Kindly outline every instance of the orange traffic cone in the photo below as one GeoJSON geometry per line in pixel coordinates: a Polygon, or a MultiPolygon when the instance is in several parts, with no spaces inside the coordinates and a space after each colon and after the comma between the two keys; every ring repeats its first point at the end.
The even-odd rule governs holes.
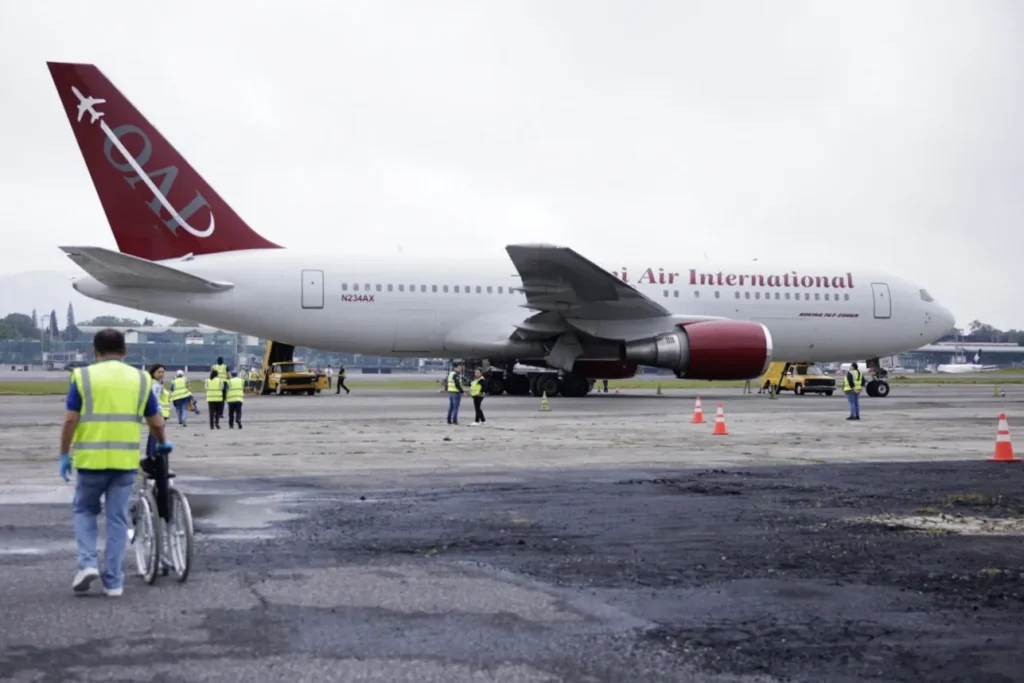
{"type": "Polygon", "coordinates": [[[694,424],[701,424],[705,423],[702,407],[701,400],[699,396],[696,399],[693,417],[692,422],[694,424]]]}
{"type": "Polygon", "coordinates": [[[714,428],[712,435],[728,435],[724,416],[724,412],[722,404],[718,404],[714,428]]]}
{"type": "Polygon", "coordinates": [[[1018,462],[1021,460],[1014,457],[1012,445],[1007,420],[1005,414],[1000,414],[999,419],[994,455],[987,461],[998,462],[1018,462]]]}

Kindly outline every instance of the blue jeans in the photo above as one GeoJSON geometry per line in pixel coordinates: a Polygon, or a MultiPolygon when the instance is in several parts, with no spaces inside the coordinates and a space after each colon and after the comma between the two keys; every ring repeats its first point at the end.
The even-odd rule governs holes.
{"type": "Polygon", "coordinates": [[[106,505],[106,545],[104,551],[104,568],[100,576],[105,589],[123,588],[124,580],[123,566],[129,527],[129,506],[137,470],[78,470],[73,501],[73,520],[78,553],[78,569],[99,568],[97,557],[98,535],[97,518],[101,511],[101,495],[106,505]]]}
{"type": "Polygon", "coordinates": [[[850,410],[850,417],[860,417],[859,412],[859,393],[855,392],[846,392],[846,395],[850,410]]]}
{"type": "Polygon", "coordinates": [[[455,392],[448,392],[449,400],[449,405],[447,419],[449,423],[457,421],[459,409],[461,402],[462,394],[455,392]]]}
{"type": "Polygon", "coordinates": [[[173,403],[177,418],[180,424],[186,424],[188,412],[189,398],[175,400],[173,403]]]}

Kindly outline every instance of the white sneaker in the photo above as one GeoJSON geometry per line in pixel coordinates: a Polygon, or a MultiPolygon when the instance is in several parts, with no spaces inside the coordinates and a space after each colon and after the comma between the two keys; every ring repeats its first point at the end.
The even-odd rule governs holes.
{"type": "Polygon", "coordinates": [[[119,597],[123,595],[123,587],[115,588],[111,589],[107,588],[104,588],[105,595],[109,597],[119,597]]]}
{"type": "Polygon", "coordinates": [[[72,586],[74,592],[78,594],[84,594],[88,591],[93,581],[99,577],[98,568],[90,567],[79,571],[75,576],[72,586]]]}

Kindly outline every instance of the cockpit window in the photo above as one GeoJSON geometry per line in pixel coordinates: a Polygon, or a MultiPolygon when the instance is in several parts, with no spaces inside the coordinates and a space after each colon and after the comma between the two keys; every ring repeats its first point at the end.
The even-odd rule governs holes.
{"type": "Polygon", "coordinates": [[[934,302],[935,300],[929,293],[927,290],[921,288],[920,293],[921,299],[926,302],[934,302]]]}

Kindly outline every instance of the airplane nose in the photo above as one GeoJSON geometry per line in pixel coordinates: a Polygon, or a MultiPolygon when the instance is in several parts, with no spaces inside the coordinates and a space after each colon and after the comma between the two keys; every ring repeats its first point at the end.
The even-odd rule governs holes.
{"type": "Polygon", "coordinates": [[[952,332],[955,327],[955,317],[951,311],[945,307],[940,305],[939,308],[939,314],[938,316],[945,333],[952,332]]]}

